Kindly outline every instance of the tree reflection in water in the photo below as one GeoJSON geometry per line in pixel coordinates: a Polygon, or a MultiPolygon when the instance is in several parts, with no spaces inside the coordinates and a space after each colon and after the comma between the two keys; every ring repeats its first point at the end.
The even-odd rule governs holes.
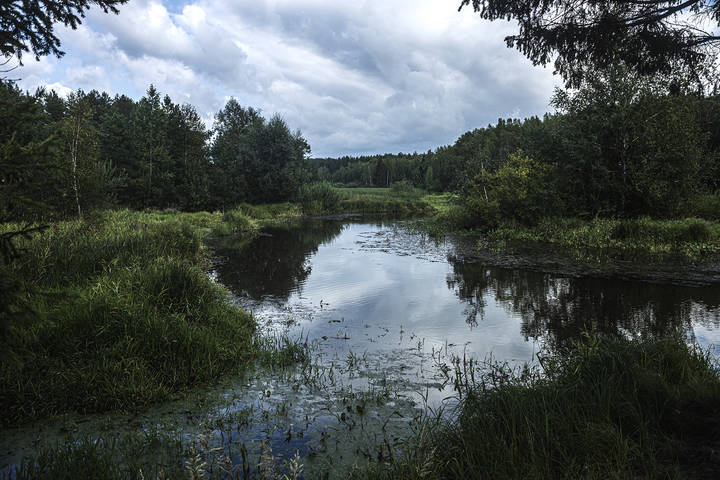
{"type": "Polygon", "coordinates": [[[310,256],[316,252],[320,245],[331,241],[343,231],[344,223],[337,221],[307,220],[297,224],[275,226],[264,229],[261,235],[251,240],[234,242],[226,240],[216,246],[216,252],[222,259],[216,269],[222,283],[238,294],[244,293],[254,300],[258,300],[265,296],[270,296],[286,302],[293,291],[297,290],[311,273],[310,256]]]}
{"type": "Polygon", "coordinates": [[[607,279],[569,277],[524,270],[495,268],[451,259],[452,271],[448,276],[447,284],[468,306],[465,311],[467,323],[472,327],[483,319],[488,301],[494,301],[509,312],[522,317],[522,332],[525,338],[539,339],[544,337],[551,343],[559,346],[587,331],[626,335],[645,338],[662,336],[674,331],[679,331],[693,338],[693,323],[703,325],[720,325],[720,295],[716,287],[695,288],[607,279]]]}

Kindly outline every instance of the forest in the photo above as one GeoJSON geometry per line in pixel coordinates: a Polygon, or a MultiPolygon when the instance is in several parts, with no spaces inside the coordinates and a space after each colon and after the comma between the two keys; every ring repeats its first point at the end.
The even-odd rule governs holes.
{"type": "Polygon", "coordinates": [[[496,226],[502,218],[527,223],[545,217],[679,218],[687,215],[717,220],[720,209],[720,96],[686,88],[671,87],[663,77],[642,77],[620,68],[599,73],[579,89],[557,89],[551,103],[556,113],[523,119],[499,119],[496,124],[463,133],[454,144],[423,153],[331,158],[310,158],[310,144],[278,115],[266,120],[258,110],[232,99],[216,114],[212,128],[207,128],[192,104],[178,105],[151,86],[138,102],[122,95],[78,91],[63,99],[53,91],[23,92],[8,80],[1,85],[4,188],[19,195],[3,195],[3,222],[68,217],[112,205],[134,208],[173,208],[184,211],[225,209],[243,202],[264,203],[296,200],[301,185],[321,181],[348,187],[389,187],[399,182],[432,192],[451,192],[459,194],[468,225],[496,226]]]}
{"type": "Polygon", "coordinates": [[[406,182],[416,187],[436,192],[452,191],[460,194],[471,224],[493,227],[502,219],[513,219],[527,223],[540,218],[553,216],[586,218],[601,217],[631,218],[644,215],[659,218],[690,216],[717,219],[720,212],[720,98],[716,93],[705,94],[689,87],[681,89],[660,76],[643,77],[619,67],[598,74],[577,89],[557,89],[550,103],[556,113],[523,119],[499,119],[496,124],[463,133],[454,144],[424,153],[382,155],[309,160],[316,178],[347,186],[389,186],[394,182],[406,182]]]}

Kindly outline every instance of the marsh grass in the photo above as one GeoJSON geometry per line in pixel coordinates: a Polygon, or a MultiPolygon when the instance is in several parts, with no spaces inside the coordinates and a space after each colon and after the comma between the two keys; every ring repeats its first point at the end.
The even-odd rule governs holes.
{"type": "Polygon", "coordinates": [[[720,379],[716,365],[708,353],[688,344],[680,337],[649,341],[588,337],[565,352],[546,352],[540,356],[541,369],[510,370],[500,364],[464,384],[465,393],[453,418],[421,429],[405,456],[390,463],[351,473],[351,478],[426,478],[449,479],[479,478],[500,479],[712,478],[720,466],[715,452],[718,446],[717,430],[720,425],[720,379]]]}
{"type": "Polygon", "coordinates": [[[280,203],[274,204],[254,205],[243,203],[232,209],[226,211],[221,215],[220,220],[213,225],[212,232],[216,236],[227,236],[231,235],[250,236],[256,234],[263,227],[276,224],[286,223],[290,221],[298,219],[302,214],[300,206],[292,203],[280,203]]]}
{"type": "Polygon", "coordinates": [[[532,242],[547,243],[579,250],[590,249],[605,250],[610,258],[634,257],[638,255],[658,258],[669,257],[677,257],[692,261],[707,259],[720,254],[720,224],[706,220],[695,218],[672,220],[656,220],[645,217],[633,219],[603,219],[597,218],[590,221],[568,218],[554,218],[542,219],[535,227],[527,227],[514,224],[506,224],[490,232],[488,237],[498,243],[511,242],[532,242]]]}
{"type": "Polygon", "coordinates": [[[188,479],[187,471],[183,468],[185,448],[175,432],[163,432],[153,429],[106,440],[90,437],[73,438],[42,447],[32,458],[26,458],[17,466],[0,477],[9,479],[20,480],[38,479],[71,480],[82,478],[90,478],[99,480],[150,479],[188,479]]]}
{"type": "Polygon", "coordinates": [[[338,188],[340,199],[337,213],[384,213],[404,216],[415,215],[425,215],[435,212],[433,208],[425,199],[422,191],[405,186],[390,188],[338,188]]]}
{"type": "Polygon", "coordinates": [[[219,214],[182,214],[175,212],[132,212],[123,210],[105,212],[84,220],[55,223],[42,234],[23,240],[24,256],[5,271],[18,285],[27,308],[14,308],[0,338],[0,407],[3,411],[2,424],[12,425],[64,412],[97,412],[142,408],[227,374],[240,373],[261,360],[267,364],[289,362],[301,357],[303,351],[289,344],[270,344],[257,338],[254,318],[230,303],[229,292],[206,276],[207,253],[202,241],[205,234],[224,221],[219,214]]]}

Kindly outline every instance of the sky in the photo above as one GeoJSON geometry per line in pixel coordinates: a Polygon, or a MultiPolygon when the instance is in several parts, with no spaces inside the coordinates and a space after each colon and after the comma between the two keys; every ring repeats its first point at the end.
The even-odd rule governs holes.
{"type": "Polygon", "coordinates": [[[92,8],[78,30],[55,26],[65,57],[22,58],[25,65],[12,72],[22,87],[31,91],[42,85],[64,95],[76,89],[97,90],[141,99],[150,83],[177,102],[193,104],[210,128],[215,114],[233,96],[243,105],[259,108],[266,117],[279,113],[293,130],[299,128],[311,146],[314,157],[422,151],[453,143],[463,132],[495,123],[498,118],[536,116],[550,111],[549,100],[560,79],[552,74],[552,68],[535,66],[520,53],[505,46],[504,37],[516,31],[515,23],[483,21],[468,8],[458,13],[459,0],[198,0],[129,0],[115,16],[92,8]]]}

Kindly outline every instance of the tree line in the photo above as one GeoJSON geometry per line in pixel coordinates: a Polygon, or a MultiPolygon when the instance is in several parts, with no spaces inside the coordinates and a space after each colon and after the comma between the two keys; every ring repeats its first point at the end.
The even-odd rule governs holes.
{"type": "Polygon", "coordinates": [[[101,207],[119,205],[134,208],[175,208],[185,210],[212,210],[247,202],[258,203],[291,199],[307,175],[307,158],[311,149],[299,130],[294,133],[280,116],[265,119],[257,109],[242,106],[233,98],[216,114],[213,127],[209,130],[193,105],[174,103],[168,95],[162,96],[151,84],[144,97],[136,101],[124,95],[111,96],[101,91],[74,92],[63,98],[53,91],[24,92],[13,82],[0,82],[0,187],[3,191],[0,207],[0,221],[36,220],[73,215],[101,207]]]}
{"type": "Polygon", "coordinates": [[[594,72],[578,89],[557,89],[551,101],[556,113],[523,119],[499,119],[496,124],[466,132],[453,145],[422,153],[310,160],[316,177],[341,184],[364,186],[385,186],[400,180],[433,191],[454,191],[460,193],[466,207],[481,217],[508,217],[526,221],[543,216],[611,216],[626,217],[642,215],[665,217],[692,214],[696,203],[720,192],[720,95],[705,95],[688,85],[682,88],[661,76],[642,76],[620,66],[594,72]]]}

